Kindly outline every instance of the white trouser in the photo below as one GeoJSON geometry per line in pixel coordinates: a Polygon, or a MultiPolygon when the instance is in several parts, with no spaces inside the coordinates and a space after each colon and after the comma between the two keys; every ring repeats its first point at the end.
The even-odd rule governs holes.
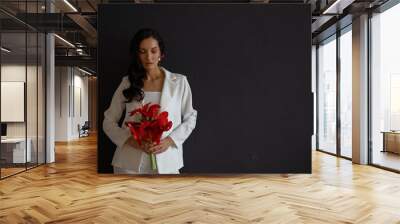
{"type": "MultiPolygon", "coordinates": [[[[118,167],[113,166],[115,167],[113,167],[114,173],[115,174],[158,174],[157,170],[154,170],[154,172],[138,172],[131,170],[126,169],[118,167]]],[[[178,169],[178,171],[174,172],[176,173],[170,173],[173,174],[180,174],[178,169]]]]}
{"type": "MultiPolygon", "coordinates": [[[[140,161],[139,172],[123,168],[114,166],[114,174],[158,174],[158,170],[152,170],[151,167],[150,156],[147,154],[143,154],[141,162],[140,161]]],[[[170,173],[171,174],[180,174],[178,169],[176,172],[170,173]]]]}

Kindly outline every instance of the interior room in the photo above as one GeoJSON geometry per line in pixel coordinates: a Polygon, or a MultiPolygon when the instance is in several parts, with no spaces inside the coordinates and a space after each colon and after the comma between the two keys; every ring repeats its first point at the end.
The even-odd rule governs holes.
{"type": "Polygon", "coordinates": [[[96,0],[1,0],[0,5],[0,113],[1,133],[0,156],[0,223],[325,223],[400,223],[400,62],[400,27],[400,2],[395,0],[96,0]],[[159,103],[152,113],[143,112],[146,101],[159,103]],[[169,28],[161,24],[167,21],[177,21],[169,28]],[[227,31],[236,26],[239,34],[233,35],[227,31]],[[150,124],[157,124],[157,137],[152,131],[150,124]],[[233,45],[238,45],[238,53],[231,53],[233,45]],[[201,32],[200,27],[208,27],[212,32],[201,32]],[[257,30],[255,24],[268,24],[257,30]],[[226,85],[215,85],[224,78],[226,85]],[[256,13],[260,20],[250,21],[256,13]],[[291,35],[283,35],[290,26],[291,35]],[[265,80],[279,80],[278,85],[265,80]],[[161,20],[158,15],[171,15],[161,20]],[[237,40],[243,34],[246,41],[237,40]],[[188,35],[179,35],[186,30],[188,35]]]}

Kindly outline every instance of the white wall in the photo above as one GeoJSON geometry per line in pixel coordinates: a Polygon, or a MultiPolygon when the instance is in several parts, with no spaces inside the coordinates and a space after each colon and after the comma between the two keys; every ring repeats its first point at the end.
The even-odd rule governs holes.
{"type": "Polygon", "coordinates": [[[72,127],[70,135],[74,138],[79,138],[78,127],[78,123],[81,127],[85,121],[88,121],[88,77],[83,75],[78,69],[74,69],[74,79],[73,86],[73,90],[71,98],[75,102],[71,102],[71,106],[74,106],[71,109],[72,112],[71,117],[71,127],[72,127]]]}
{"type": "MultiPolygon", "coordinates": [[[[25,77],[26,73],[25,68],[25,64],[23,65],[14,64],[12,65],[2,65],[1,68],[1,80],[4,81],[20,81],[25,82],[25,77]]],[[[23,122],[10,122],[12,123],[7,123],[7,136],[10,137],[25,137],[25,123],[23,122]]],[[[6,110],[6,108],[2,108],[2,110],[6,110]]]]}
{"type": "Polygon", "coordinates": [[[78,128],[78,124],[83,125],[88,119],[88,77],[83,75],[80,71],[75,68],[69,67],[56,67],[56,82],[55,105],[55,120],[56,126],[55,141],[67,141],[79,138],[78,128]]]}
{"type": "Polygon", "coordinates": [[[56,67],[55,70],[55,141],[68,141],[68,123],[69,112],[68,110],[69,106],[68,99],[69,101],[68,91],[70,80],[68,71],[69,71],[67,67],[56,67]]]}

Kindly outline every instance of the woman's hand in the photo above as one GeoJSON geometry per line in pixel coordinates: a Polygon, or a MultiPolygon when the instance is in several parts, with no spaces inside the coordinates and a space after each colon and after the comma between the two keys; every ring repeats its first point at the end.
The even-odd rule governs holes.
{"type": "Polygon", "coordinates": [[[158,154],[163,152],[165,151],[171,146],[175,144],[171,137],[166,137],[160,141],[160,144],[156,145],[153,144],[148,150],[150,151],[150,153],[158,154]]]}
{"type": "Polygon", "coordinates": [[[135,148],[138,149],[139,149],[149,154],[152,152],[150,151],[149,150],[149,149],[152,145],[148,142],[144,141],[143,140],[141,145],[137,144],[139,143],[132,137],[134,136],[130,136],[128,139],[126,144],[130,145],[130,146],[135,148]]]}

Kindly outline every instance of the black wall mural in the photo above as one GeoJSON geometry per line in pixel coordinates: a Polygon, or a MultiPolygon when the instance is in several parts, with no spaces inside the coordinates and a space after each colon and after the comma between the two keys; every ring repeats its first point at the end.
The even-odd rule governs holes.
{"type": "Polygon", "coordinates": [[[107,4],[99,6],[98,19],[98,84],[99,96],[98,171],[104,173],[112,171],[111,161],[116,147],[102,131],[103,112],[109,105],[113,94],[127,70],[129,62],[128,51],[130,39],[139,28],[148,27],[158,30],[165,40],[166,48],[166,57],[162,65],[170,71],[186,75],[190,84],[193,96],[193,106],[198,112],[196,127],[183,146],[184,166],[180,173],[311,173],[311,139],[313,124],[311,82],[311,13],[309,5],[225,4],[107,4]]]}

